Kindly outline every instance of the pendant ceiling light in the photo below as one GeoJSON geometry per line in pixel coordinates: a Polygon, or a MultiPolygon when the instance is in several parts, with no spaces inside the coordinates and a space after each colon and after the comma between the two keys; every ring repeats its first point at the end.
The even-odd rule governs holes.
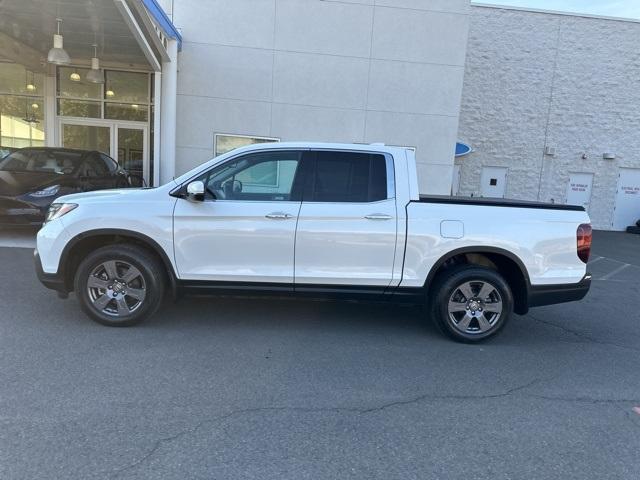
{"type": "Polygon", "coordinates": [[[27,123],[31,124],[35,124],[39,123],[39,122],[35,116],[32,111],[29,110],[29,105],[27,101],[25,104],[25,116],[22,120],[27,123]]]}
{"type": "Polygon", "coordinates": [[[91,60],[91,68],[86,76],[86,80],[92,83],[100,84],[104,83],[104,75],[99,65],[99,60],[97,57],[97,45],[93,43],[94,51],[94,56],[91,60]]]}
{"type": "Polygon", "coordinates": [[[69,78],[70,78],[71,81],[78,82],[81,80],[81,77],[77,70],[73,70],[75,71],[71,73],[69,78]]]}
{"type": "Polygon", "coordinates": [[[29,73],[27,70],[25,73],[26,89],[27,91],[32,92],[36,90],[36,88],[34,80],[34,75],[32,72],[31,76],[31,80],[29,80],[29,73]]]}
{"type": "Polygon", "coordinates": [[[63,47],[63,37],[60,33],[60,28],[62,21],[60,18],[57,18],[57,34],[54,34],[53,39],[53,46],[48,53],[47,61],[51,63],[58,65],[66,65],[70,63],[70,58],[68,54],[63,47]]]}

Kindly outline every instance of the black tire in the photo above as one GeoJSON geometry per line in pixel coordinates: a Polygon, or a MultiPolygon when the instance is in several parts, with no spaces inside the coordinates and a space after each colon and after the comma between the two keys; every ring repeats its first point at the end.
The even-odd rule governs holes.
{"type": "Polygon", "coordinates": [[[78,266],[74,281],[75,292],[83,311],[93,320],[103,325],[115,327],[125,327],[138,324],[156,312],[162,303],[165,287],[165,273],[162,265],[155,257],[143,248],[129,244],[113,244],[98,249],[89,254],[78,266]],[[129,276],[135,276],[133,280],[129,281],[129,276]]]}
{"type": "Polygon", "coordinates": [[[476,343],[494,336],[502,330],[512,315],[514,302],[511,290],[504,278],[497,271],[484,267],[464,265],[446,270],[435,279],[428,299],[429,311],[432,319],[443,333],[457,341],[465,343],[476,343]],[[491,290],[483,300],[477,296],[485,283],[491,290]],[[467,299],[462,290],[467,290],[467,284],[470,288],[471,298],[467,299]],[[461,309],[450,313],[449,299],[453,301],[451,309],[461,309]],[[500,312],[489,311],[500,308],[500,312]]]}
{"type": "Polygon", "coordinates": [[[636,234],[640,234],[640,226],[635,226],[637,227],[629,226],[631,227],[627,227],[626,231],[629,233],[636,234]]]}

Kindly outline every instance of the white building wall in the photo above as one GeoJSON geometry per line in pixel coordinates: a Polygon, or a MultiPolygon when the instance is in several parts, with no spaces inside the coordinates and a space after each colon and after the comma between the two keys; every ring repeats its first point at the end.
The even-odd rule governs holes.
{"type": "Polygon", "coordinates": [[[460,195],[479,195],[482,166],[508,166],[507,197],[565,203],[568,179],[571,172],[595,173],[590,213],[596,228],[610,229],[612,224],[619,167],[640,167],[640,115],[637,108],[640,103],[640,58],[638,54],[639,22],[575,16],[492,7],[472,6],[471,21],[460,124],[460,138],[473,146],[475,152],[458,162],[461,166],[460,195]],[[545,145],[556,149],[556,156],[544,156],[545,145]],[[616,160],[602,160],[605,152],[616,153],[616,160]]]}
{"type": "Polygon", "coordinates": [[[421,190],[430,193],[450,193],[454,148],[457,135],[469,20],[469,0],[211,0],[172,0],[173,21],[183,34],[183,47],[179,60],[177,115],[177,173],[183,172],[212,157],[214,132],[277,137],[286,140],[376,142],[417,147],[421,190]]]}

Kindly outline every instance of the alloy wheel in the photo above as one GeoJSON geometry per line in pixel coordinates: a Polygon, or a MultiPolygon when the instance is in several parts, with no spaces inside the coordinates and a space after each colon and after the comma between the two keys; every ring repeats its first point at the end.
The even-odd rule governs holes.
{"type": "Polygon", "coordinates": [[[126,261],[110,260],[100,264],[92,270],[87,281],[87,288],[90,301],[96,310],[113,317],[126,317],[140,308],[146,296],[146,283],[140,270],[126,261]]]}
{"type": "Polygon", "coordinates": [[[455,288],[449,299],[448,306],[448,314],[450,322],[459,331],[465,334],[477,335],[485,333],[496,325],[502,315],[503,309],[502,299],[496,287],[487,281],[467,281],[455,288]]]}

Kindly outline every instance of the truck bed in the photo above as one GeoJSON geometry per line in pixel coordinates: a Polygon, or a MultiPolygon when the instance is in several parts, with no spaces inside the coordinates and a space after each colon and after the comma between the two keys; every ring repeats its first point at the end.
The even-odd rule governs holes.
{"type": "Polygon", "coordinates": [[[448,204],[473,205],[518,208],[542,209],[555,210],[578,211],[584,212],[586,210],[581,206],[531,201],[494,198],[472,197],[451,196],[429,195],[420,195],[419,203],[448,204]]]}

